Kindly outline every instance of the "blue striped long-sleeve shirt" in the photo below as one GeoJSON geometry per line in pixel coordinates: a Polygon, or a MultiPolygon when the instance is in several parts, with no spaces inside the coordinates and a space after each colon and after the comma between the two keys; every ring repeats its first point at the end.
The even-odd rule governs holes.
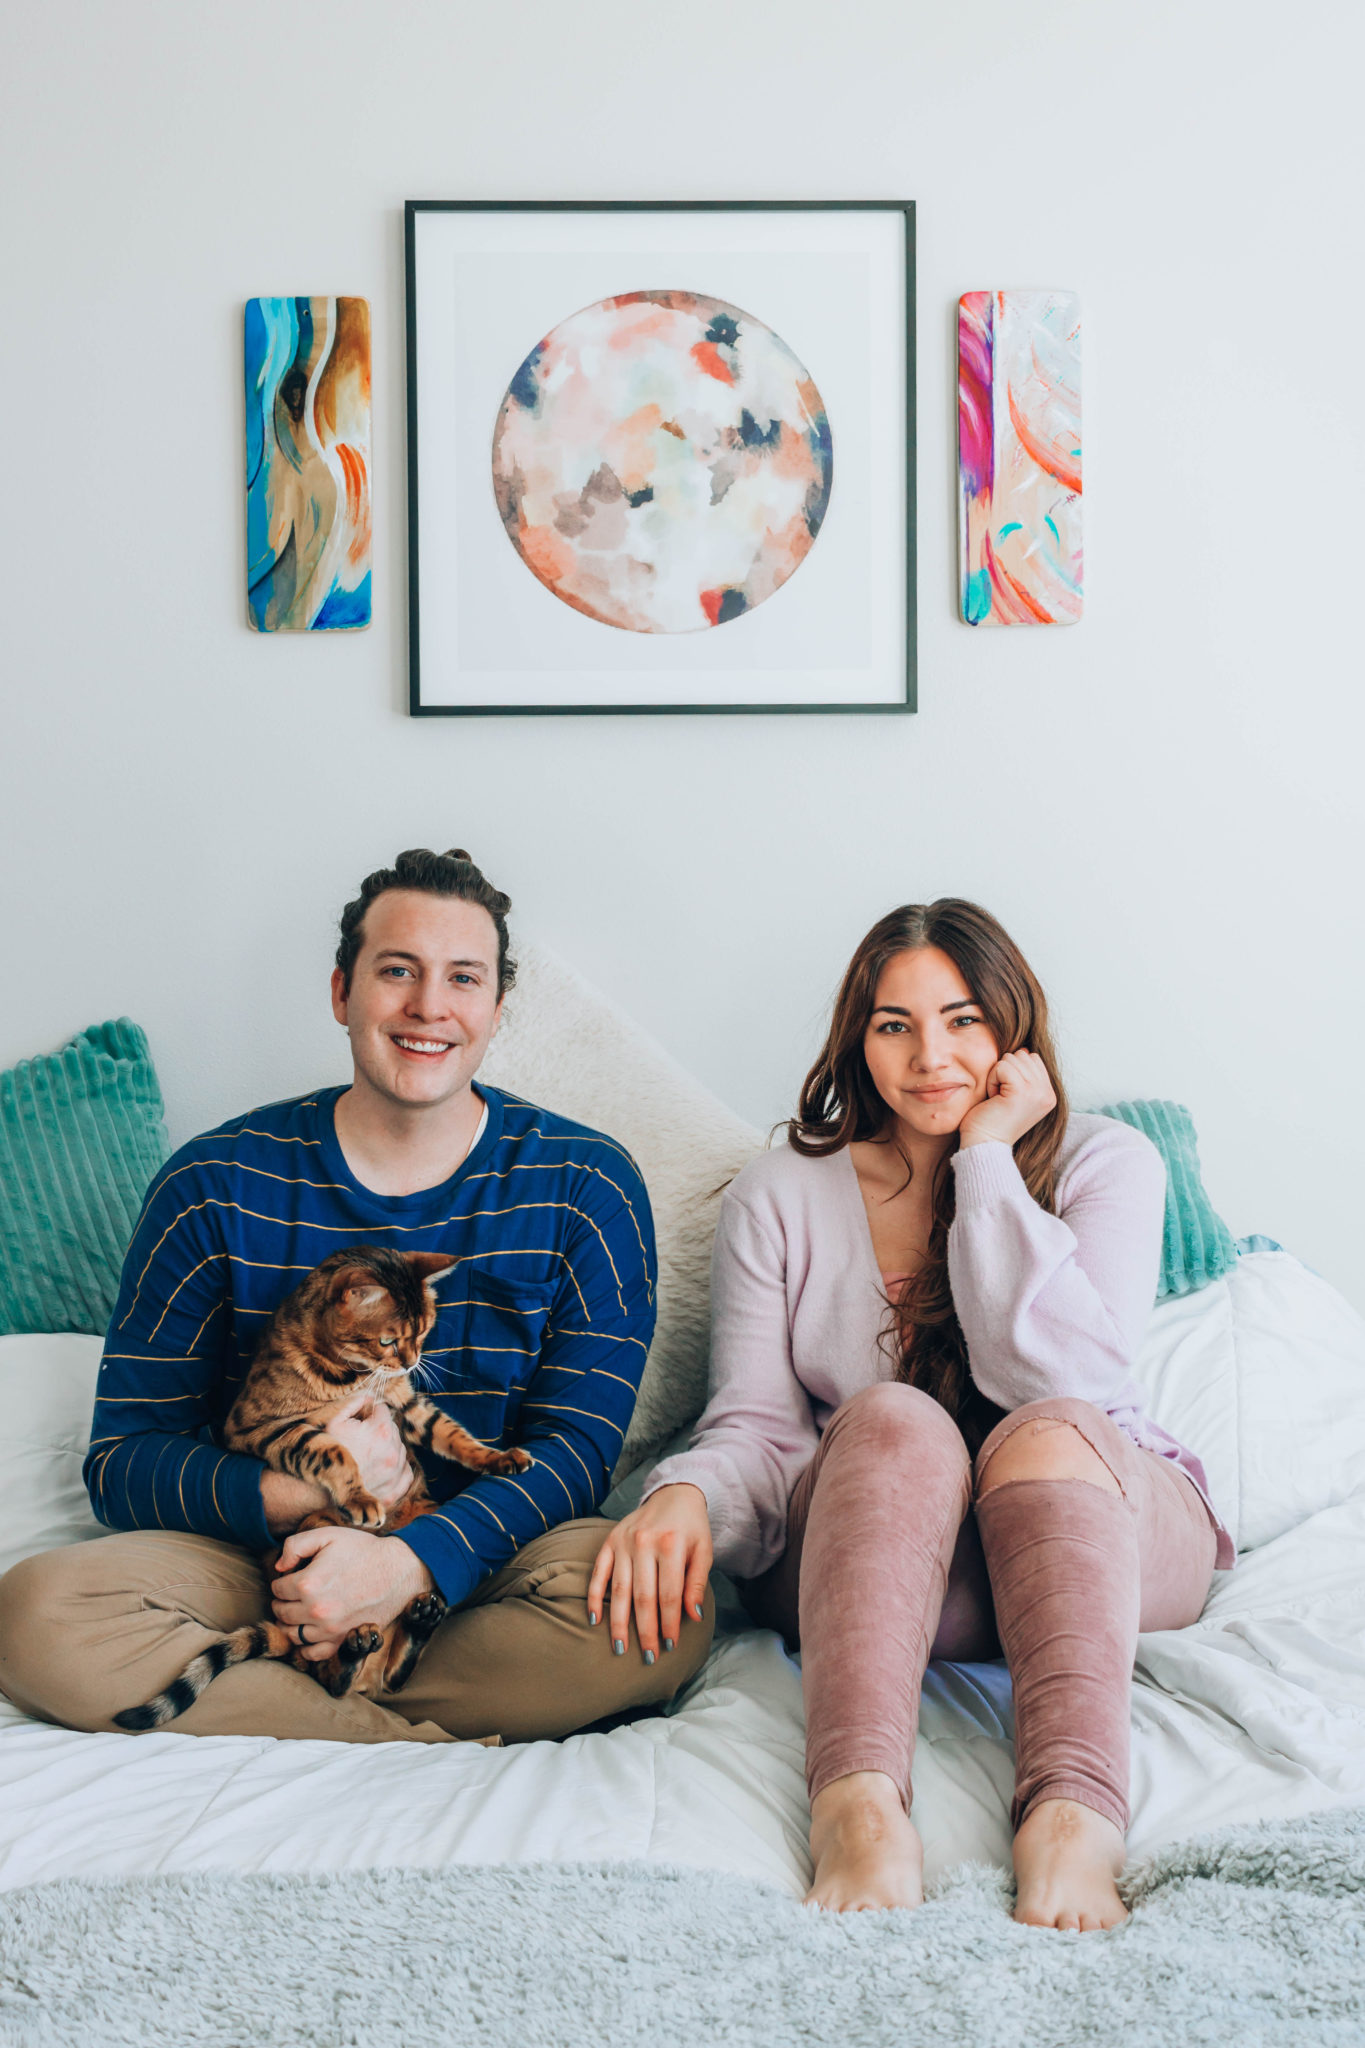
{"type": "Polygon", "coordinates": [[[332,1119],[339,1087],[253,1111],[197,1138],[173,1156],[152,1184],[131,1244],[101,1366],[85,1477],[96,1516],[113,1529],[178,1528],[264,1550],[271,1542],[261,1502],[261,1462],[222,1450],[219,1432],[275,1305],[327,1254],[359,1241],[452,1254],[460,1263],[434,1283],[440,1311],[424,1348],[423,1387],[481,1442],[524,1446],[535,1462],[520,1475],[473,1477],[437,1456],[423,1461],[438,1509],[408,1526],[401,1536],[427,1565],[444,1597],[454,1605],[530,1540],[567,1519],[593,1514],[607,1490],[634,1404],[654,1325],[656,1267],[651,1212],[639,1171],[619,1144],[491,1087],[479,1086],[489,1111],[482,1134],[458,1172],[440,1186],[398,1198],[370,1192],[348,1170],[332,1119]]]}

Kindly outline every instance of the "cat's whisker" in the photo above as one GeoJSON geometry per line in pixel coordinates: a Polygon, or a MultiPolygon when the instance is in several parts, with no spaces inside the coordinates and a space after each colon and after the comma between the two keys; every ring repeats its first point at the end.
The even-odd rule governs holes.
{"type": "Polygon", "coordinates": [[[405,1370],[402,1366],[386,1367],[373,1364],[367,1374],[355,1383],[355,1392],[360,1393],[375,1393],[382,1394],[383,1389],[390,1383],[403,1377],[405,1370]]]}

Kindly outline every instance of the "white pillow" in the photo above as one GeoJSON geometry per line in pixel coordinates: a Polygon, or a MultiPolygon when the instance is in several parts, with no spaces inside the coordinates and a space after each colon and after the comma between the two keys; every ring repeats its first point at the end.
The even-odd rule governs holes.
{"type": "Polygon", "coordinates": [[[81,1476],[81,1465],[88,1446],[95,1382],[104,1341],[88,1334],[0,1336],[0,1510],[0,1574],[31,1554],[110,1533],[94,1519],[81,1476]]]}
{"type": "Polygon", "coordinates": [[[1132,1370],[1146,1396],[1146,1409],[1151,1418],[1200,1458],[1205,1470],[1212,1502],[1236,1546],[1240,1541],[1242,1479],[1238,1435],[1238,1376],[1230,1276],[1225,1276],[1193,1293],[1165,1299],[1155,1307],[1132,1370]]]}
{"type": "Polygon", "coordinates": [[[1201,1457],[1213,1501],[1239,1548],[1250,1549],[1270,1541],[1314,1514],[1365,1490],[1365,1322],[1338,1292],[1285,1252],[1260,1252],[1243,1257],[1222,1279],[1190,1295],[1166,1300],[1155,1309],[1135,1367],[1154,1419],[1201,1457]]]}
{"type": "Polygon", "coordinates": [[[1238,1377],[1237,1435],[1241,1480],[1241,1543],[1244,1549],[1267,1543],[1315,1513],[1365,1491],[1365,1321],[1335,1289],[1285,1252],[1264,1252],[1243,1258],[1228,1276],[1238,1377]]]}
{"type": "Polygon", "coordinates": [[[481,1071],[491,1083],[614,1138],[633,1155],[649,1190],[659,1255],[658,1322],[634,1414],[613,1476],[617,1483],[697,1417],[705,1403],[709,1341],[710,1258],[720,1190],[763,1146],[763,1135],[728,1109],[651,1038],[550,953],[527,945],[518,949],[519,973],[497,1038],[481,1071]]]}

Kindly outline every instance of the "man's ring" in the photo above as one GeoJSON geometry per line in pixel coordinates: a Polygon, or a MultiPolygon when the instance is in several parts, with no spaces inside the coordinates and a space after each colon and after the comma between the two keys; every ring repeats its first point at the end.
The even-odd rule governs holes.
{"type": "Polygon", "coordinates": [[[300,1645],[306,1645],[310,1642],[306,1634],[306,1625],[300,1624],[298,1627],[298,1641],[300,1645]]]}

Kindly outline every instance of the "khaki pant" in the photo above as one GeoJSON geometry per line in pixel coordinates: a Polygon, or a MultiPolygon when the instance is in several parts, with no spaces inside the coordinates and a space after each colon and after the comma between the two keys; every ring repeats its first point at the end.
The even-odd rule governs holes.
{"type": "MultiPolygon", "coordinates": [[[[565,1522],[525,1547],[440,1624],[401,1694],[332,1699],[315,1679],[280,1662],[258,1660],[227,1670],[170,1729],[194,1735],[241,1735],[364,1742],[555,1738],[622,1710],[663,1703],[697,1673],[711,1645],[715,1610],[708,1590],[702,1622],[684,1617],[679,1645],[647,1667],[632,1629],[624,1655],[613,1656],[607,1623],[591,1628],[585,1607],[588,1581],[609,1522],[596,1517],[565,1522]]],[[[264,1618],[268,1608],[265,1579],[252,1553],[194,1534],[142,1531],[115,1535],[29,1558],[0,1579],[0,1690],[29,1715],[80,1731],[111,1731],[112,1716],[162,1691],[195,1655],[219,1635],[264,1618]]]]}

